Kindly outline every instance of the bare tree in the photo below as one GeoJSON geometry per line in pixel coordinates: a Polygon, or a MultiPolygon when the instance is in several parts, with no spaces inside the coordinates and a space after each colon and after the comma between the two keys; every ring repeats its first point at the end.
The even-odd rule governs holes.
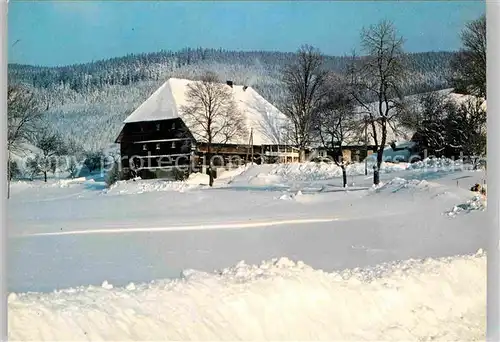
{"type": "MultiPolygon", "coordinates": [[[[8,153],[8,173],[10,173],[10,163],[12,158],[11,154],[14,152],[25,152],[26,146],[25,144],[31,141],[38,128],[44,112],[43,107],[35,96],[35,94],[26,87],[21,85],[9,85],[7,91],[7,101],[8,111],[7,115],[8,127],[7,145],[8,153]]],[[[8,174],[8,198],[10,197],[10,175],[8,174]]]]}
{"type": "Polygon", "coordinates": [[[324,148],[333,152],[334,163],[342,169],[343,181],[343,187],[347,187],[347,178],[346,167],[349,161],[344,158],[344,151],[346,143],[356,135],[358,128],[358,124],[354,106],[354,102],[352,98],[346,90],[345,83],[332,80],[329,87],[329,94],[324,100],[318,111],[315,122],[316,122],[315,129],[324,148]]]}
{"type": "Polygon", "coordinates": [[[293,128],[292,136],[293,142],[300,150],[300,161],[304,161],[305,157],[305,150],[311,142],[313,127],[314,117],[322,101],[326,94],[325,83],[327,71],[323,69],[323,56],[319,50],[309,45],[304,45],[298,50],[296,60],[292,63],[286,66],[282,74],[282,81],[286,91],[286,95],[283,107],[284,113],[290,118],[293,128]]]}
{"type": "Polygon", "coordinates": [[[61,155],[66,152],[62,140],[58,134],[49,132],[49,130],[45,129],[37,133],[34,137],[34,144],[40,151],[40,153],[36,155],[35,159],[38,164],[38,169],[44,176],[44,181],[47,182],[47,173],[51,172],[55,173],[57,166],[57,162],[58,162],[56,157],[61,155]]]}
{"type": "Polygon", "coordinates": [[[403,63],[404,54],[403,49],[404,38],[398,36],[395,27],[392,22],[384,20],[363,30],[361,34],[361,46],[366,55],[351,67],[352,76],[351,81],[351,94],[360,109],[359,114],[364,116],[368,123],[377,153],[376,163],[374,167],[374,184],[378,185],[380,181],[380,168],[383,158],[383,152],[387,142],[387,133],[389,128],[397,132],[398,117],[402,112],[404,101],[401,90],[405,75],[405,67],[403,63]]]}
{"type": "Polygon", "coordinates": [[[244,136],[247,132],[244,117],[238,109],[230,87],[224,84],[219,82],[218,78],[212,73],[206,73],[200,81],[193,81],[187,86],[186,97],[188,104],[181,107],[182,117],[190,132],[196,140],[207,144],[207,151],[209,174],[209,185],[213,186],[213,161],[212,155],[214,151],[214,145],[221,145],[240,138],[244,136]]]}
{"type": "Polygon", "coordinates": [[[482,15],[481,17],[467,24],[461,33],[461,39],[463,47],[452,61],[451,65],[454,72],[453,81],[457,91],[463,91],[470,94],[481,97],[486,98],[486,66],[487,62],[486,57],[487,41],[486,16],[482,15]]]}

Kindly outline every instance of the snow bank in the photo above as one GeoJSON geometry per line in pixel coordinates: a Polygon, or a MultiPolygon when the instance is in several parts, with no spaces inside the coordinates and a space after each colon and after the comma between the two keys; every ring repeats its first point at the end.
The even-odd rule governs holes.
{"type": "Polygon", "coordinates": [[[233,169],[228,170],[224,170],[224,171],[217,175],[217,180],[228,180],[229,182],[236,177],[240,175],[251,167],[255,165],[257,165],[253,163],[252,163],[247,164],[233,169]]]}
{"type": "Polygon", "coordinates": [[[126,194],[138,194],[150,192],[175,191],[180,192],[196,189],[209,184],[209,179],[208,175],[199,173],[192,173],[189,178],[184,181],[173,181],[162,179],[143,180],[139,178],[138,179],[123,181],[119,181],[111,185],[109,189],[103,190],[107,194],[113,195],[126,194]]]}
{"type": "MultiPolygon", "coordinates": [[[[333,163],[329,163],[321,162],[317,163],[313,162],[308,162],[304,163],[296,163],[280,164],[274,165],[270,173],[271,176],[278,176],[289,181],[310,181],[325,180],[342,176],[342,171],[340,167],[333,163]]],[[[393,164],[389,163],[382,163],[381,171],[386,173],[404,170],[408,169],[408,164],[406,163],[393,164]]],[[[346,169],[347,175],[351,176],[358,175],[364,175],[365,171],[365,163],[355,163],[350,165],[346,169]]],[[[370,165],[368,167],[368,173],[374,173],[370,165]]],[[[263,175],[260,176],[262,179],[263,175]]]]}
{"type": "MultiPolygon", "coordinates": [[[[80,178],[68,179],[62,179],[53,184],[55,185],[53,186],[66,187],[67,187],[71,185],[72,184],[81,184],[87,181],[86,177],[78,177],[80,178]]],[[[93,179],[89,181],[94,181],[93,179]]]]}
{"type": "Polygon", "coordinates": [[[462,160],[454,160],[447,158],[427,158],[422,161],[416,162],[409,165],[408,169],[418,169],[437,170],[450,171],[463,170],[467,170],[472,169],[472,165],[464,164],[462,160]]]}
{"type": "Polygon", "coordinates": [[[133,181],[121,181],[114,183],[109,189],[103,190],[107,194],[113,195],[128,194],[138,194],[150,192],[175,191],[180,192],[200,187],[195,184],[190,184],[186,182],[178,181],[154,180],[137,180],[133,181]]]}
{"type": "Polygon", "coordinates": [[[420,191],[427,190],[430,188],[434,188],[439,186],[439,184],[429,182],[425,180],[414,180],[416,179],[408,180],[399,177],[395,177],[395,178],[386,183],[380,183],[379,186],[374,188],[376,192],[389,191],[395,193],[405,189],[412,190],[416,190],[420,191]]]}
{"type": "MultiPolygon", "coordinates": [[[[312,181],[325,180],[340,177],[342,176],[342,169],[333,163],[319,162],[307,162],[305,163],[298,163],[280,164],[274,165],[269,173],[270,176],[279,176],[282,180],[297,181],[312,181]]],[[[409,170],[436,171],[452,171],[467,170],[472,168],[472,166],[466,165],[461,161],[456,161],[446,158],[427,158],[422,161],[414,163],[393,163],[385,162],[381,164],[381,173],[388,173],[409,170]]],[[[365,163],[354,163],[346,167],[347,176],[365,175],[365,163]]],[[[373,175],[373,161],[368,161],[368,173],[373,175]]],[[[263,173],[258,177],[264,178],[263,173]]]]}
{"type": "Polygon", "coordinates": [[[485,338],[486,294],[486,257],[480,251],[477,255],[434,260],[415,260],[378,266],[361,270],[349,270],[332,274],[313,269],[301,262],[295,263],[287,259],[273,260],[257,266],[241,262],[234,267],[210,274],[189,270],[182,272],[182,279],[137,285],[131,284],[124,288],[115,288],[105,281],[102,287],[77,288],[46,294],[9,294],[8,337],[10,341],[47,340],[60,341],[109,340],[119,341],[146,340],[318,340],[476,340],[485,338]]]}
{"type": "Polygon", "coordinates": [[[447,216],[454,217],[460,214],[466,213],[470,213],[472,211],[483,211],[485,210],[487,205],[486,198],[485,196],[480,195],[476,195],[470,200],[469,200],[465,203],[460,204],[453,207],[450,211],[446,212],[447,216]]]}
{"type": "MultiPolygon", "coordinates": [[[[163,179],[141,180],[143,179],[138,178],[134,180],[123,181],[119,181],[114,184],[108,189],[105,190],[105,193],[113,195],[122,194],[138,194],[150,192],[173,191],[181,192],[198,189],[202,188],[209,185],[209,176],[204,173],[192,173],[185,181],[174,181],[163,179]]],[[[247,170],[249,166],[248,165],[220,172],[214,183],[216,185],[224,185],[231,182],[235,178],[247,170]]]]}

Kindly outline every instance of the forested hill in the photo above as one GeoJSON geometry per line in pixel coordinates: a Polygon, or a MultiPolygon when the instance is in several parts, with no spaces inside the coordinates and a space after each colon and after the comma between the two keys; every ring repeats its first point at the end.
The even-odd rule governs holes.
{"type": "MultiPolygon", "coordinates": [[[[185,49],[178,52],[164,51],[153,53],[138,54],[81,64],[58,67],[47,67],[13,64],[9,64],[9,75],[14,79],[28,83],[35,87],[49,88],[63,84],[68,85],[70,89],[79,92],[85,92],[111,85],[127,85],[141,81],[158,80],[166,75],[173,75],[182,74],[185,68],[196,72],[196,67],[203,69],[211,67],[223,72],[238,67],[260,72],[265,71],[272,73],[277,72],[295,55],[291,53],[258,51],[248,52],[229,51],[197,48],[198,49],[185,49]]],[[[427,78],[426,86],[435,87],[443,87],[446,81],[445,76],[452,52],[427,52],[408,55],[408,64],[411,72],[420,75],[422,81],[427,78]]],[[[325,65],[329,70],[341,71],[348,61],[348,57],[326,56],[325,65]]],[[[245,81],[245,73],[239,75],[235,72],[235,81],[240,83],[245,81]]]]}
{"type": "MultiPolygon", "coordinates": [[[[9,64],[9,81],[26,83],[50,102],[48,115],[55,128],[69,139],[87,149],[100,149],[111,144],[119,132],[123,119],[142,102],[169,77],[194,78],[209,70],[218,74],[222,80],[232,80],[236,83],[252,86],[271,102],[278,105],[283,95],[278,80],[282,67],[294,57],[294,53],[259,51],[246,52],[217,49],[188,48],[177,52],[165,51],[131,55],[83,64],[55,67],[50,67],[9,64]]],[[[448,88],[449,63],[454,52],[426,52],[407,55],[407,63],[410,74],[405,89],[405,94],[410,94],[448,88]]],[[[333,71],[340,72],[347,64],[349,57],[325,56],[325,67],[333,71]]]]}

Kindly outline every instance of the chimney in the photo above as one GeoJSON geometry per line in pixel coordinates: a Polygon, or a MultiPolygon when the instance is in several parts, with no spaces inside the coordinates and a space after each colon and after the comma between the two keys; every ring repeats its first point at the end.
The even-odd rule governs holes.
{"type": "Polygon", "coordinates": [[[226,80],[226,84],[232,88],[233,86],[233,81],[228,80],[227,82],[226,80]]]}
{"type": "Polygon", "coordinates": [[[248,87],[249,86],[243,86],[243,91],[245,91],[248,87]]]}

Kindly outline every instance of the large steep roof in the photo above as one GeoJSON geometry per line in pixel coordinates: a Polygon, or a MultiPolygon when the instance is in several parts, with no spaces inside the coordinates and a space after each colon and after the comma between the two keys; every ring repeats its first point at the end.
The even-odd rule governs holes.
{"type": "MultiPolygon", "coordinates": [[[[234,139],[227,143],[242,144],[248,144],[251,129],[253,131],[253,145],[276,144],[280,142],[280,129],[287,120],[286,116],[254,90],[253,88],[239,85],[232,85],[232,90],[235,102],[245,118],[247,134],[240,138],[234,139]]],[[[187,104],[186,92],[188,86],[192,81],[184,79],[170,78],[160,87],[143,103],[131,114],[125,119],[124,123],[165,120],[179,118],[183,118],[181,107],[187,104]]],[[[187,128],[193,130],[192,126],[187,128]]]]}

